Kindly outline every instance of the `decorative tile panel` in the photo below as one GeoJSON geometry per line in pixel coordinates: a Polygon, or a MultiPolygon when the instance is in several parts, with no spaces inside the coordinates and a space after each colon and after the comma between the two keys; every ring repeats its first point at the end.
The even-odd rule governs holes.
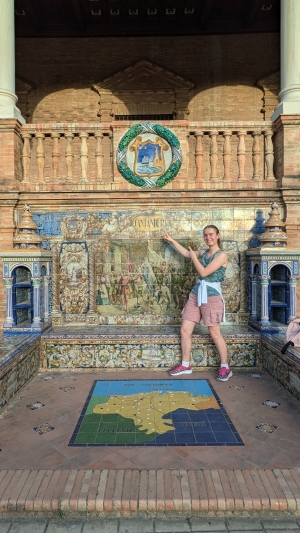
{"type": "MultiPolygon", "coordinates": [[[[180,332],[171,334],[162,327],[160,334],[151,333],[148,329],[147,333],[123,334],[115,334],[111,331],[106,334],[85,333],[80,335],[65,334],[61,331],[57,334],[60,328],[48,334],[43,335],[42,340],[43,366],[49,368],[122,368],[126,369],[145,368],[166,369],[173,366],[181,359],[180,332]]],[[[225,336],[228,348],[229,360],[230,365],[234,367],[252,367],[256,365],[257,353],[259,345],[259,335],[251,332],[243,333],[225,336]]],[[[216,349],[209,335],[205,334],[197,334],[193,336],[192,355],[192,367],[219,366],[220,362],[216,349]]]]}
{"type": "Polygon", "coordinates": [[[57,247],[57,255],[53,255],[54,271],[52,285],[56,300],[51,299],[51,306],[55,311],[53,318],[54,324],[65,324],[133,325],[180,324],[181,312],[190,291],[197,278],[196,270],[170,244],[163,240],[163,235],[166,230],[186,247],[190,245],[196,248],[203,246],[203,228],[209,223],[217,223],[222,233],[222,242],[230,260],[222,288],[226,306],[227,316],[231,323],[246,323],[248,314],[247,303],[247,265],[245,252],[252,233],[255,209],[240,210],[232,208],[198,209],[154,209],[142,210],[138,209],[95,212],[59,213],[35,213],[33,217],[46,249],[57,247]]]}

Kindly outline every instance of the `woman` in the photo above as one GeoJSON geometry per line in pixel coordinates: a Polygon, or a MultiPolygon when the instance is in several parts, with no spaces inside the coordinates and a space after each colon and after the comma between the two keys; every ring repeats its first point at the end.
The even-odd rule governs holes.
{"type": "Polygon", "coordinates": [[[207,225],[203,231],[204,241],[208,246],[208,250],[199,249],[195,252],[189,246],[188,250],[181,245],[176,241],[167,233],[164,236],[164,240],[170,242],[180,254],[187,258],[191,259],[199,275],[199,279],[190,292],[189,298],[182,312],[181,338],[182,360],[174,369],[170,370],[170,375],[175,376],[183,374],[191,374],[192,370],[190,362],[192,343],[192,334],[196,323],[200,323],[201,317],[205,326],[206,325],[219,353],[221,364],[218,375],[217,380],[222,381],[226,381],[233,375],[228,363],[227,346],[220,330],[220,324],[224,319],[224,301],[222,297],[220,282],[223,281],[228,261],[227,254],[223,251],[218,228],[213,225],[207,225]]]}

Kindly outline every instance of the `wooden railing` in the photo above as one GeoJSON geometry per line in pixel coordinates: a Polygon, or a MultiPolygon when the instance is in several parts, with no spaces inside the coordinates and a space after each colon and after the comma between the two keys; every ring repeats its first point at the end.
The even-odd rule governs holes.
{"type": "MultiPolygon", "coordinates": [[[[190,122],[188,128],[180,123],[176,121],[162,124],[173,130],[182,142],[184,164],[178,176],[168,187],[177,187],[198,188],[223,187],[230,182],[233,187],[247,186],[260,187],[266,186],[270,188],[275,180],[274,171],[274,156],[272,123],[262,121],[244,122],[240,121],[224,122],[190,122]]],[[[118,173],[115,164],[115,155],[117,143],[113,124],[105,128],[99,123],[69,123],[65,124],[27,124],[22,127],[23,148],[22,159],[24,188],[52,188],[61,189],[59,187],[87,189],[116,189],[116,185],[122,183],[122,188],[131,187],[118,173]]],[[[117,133],[121,132],[118,124],[117,133]]]]}

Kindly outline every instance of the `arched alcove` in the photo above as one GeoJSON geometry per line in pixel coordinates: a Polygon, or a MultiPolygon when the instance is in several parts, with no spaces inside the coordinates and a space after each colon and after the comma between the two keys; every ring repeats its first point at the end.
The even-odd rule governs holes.
{"type": "Polygon", "coordinates": [[[290,292],[289,281],[290,271],[285,264],[275,264],[270,271],[270,279],[268,300],[269,310],[269,317],[270,321],[284,325],[288,324],[290,316],[290,292]]]}
{"type": "Polygon", "coordinates": [[[30,326],[33,318],[33,304],[32,291],[31,272],[26,266],[18,266],[12,271],[13,283],[12,300],[14,321],[17,326],[30,326]]]}

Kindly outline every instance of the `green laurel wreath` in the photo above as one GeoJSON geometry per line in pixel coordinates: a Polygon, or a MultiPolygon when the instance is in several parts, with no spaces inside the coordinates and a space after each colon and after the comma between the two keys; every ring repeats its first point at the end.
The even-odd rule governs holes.
{"type": "MultiPolygon", "coordinates": [[[[151,123],[152,130],[159,136],[165,139],[171,147],[172,153],[172,163],[166,172],[158,178],[155,184],[155,187],[162,187],[174,179],[181,167],[182,163],[179,139],[168,129],[161,125],[151,123]],[[174,148],[177,152],[177,157],[174,162],[174,148]],[[180,153],[180,158],[178,158],[178,153],[180,153]]],[[[138,123],[131,127],[122,138],[118,147],[117,153],[125,153],[131,141],[135,139],[140,134],[145,132],[143,124],[138,123]]],[[[145,183],[145,180],[137,175],[122,161],[117,163],[118,170],[125,179],[132,184],[139,187],[144,187],[145,183]]]]}

